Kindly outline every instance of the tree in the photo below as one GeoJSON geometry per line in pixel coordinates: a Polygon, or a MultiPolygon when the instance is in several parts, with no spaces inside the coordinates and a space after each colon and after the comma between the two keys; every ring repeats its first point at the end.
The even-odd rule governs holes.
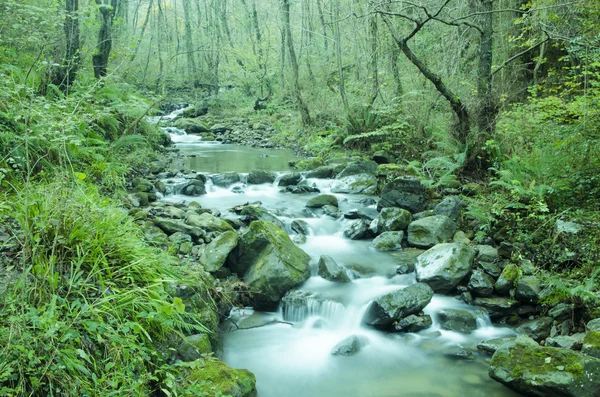
{"type": "Polygon", "coordinates": [[[112,31],[114,15],[118,5],[119,0],[95,0],[96,3],[100,12],[101,24],[97,41],[96,51],[92,57],[95,78],[106,77],[108,66],[108,62],[112,47],[112,43],[113,39],[112,35],[112,31]]]}
{"type": "Polygon", "coordinates": [[[66,14],[64,24],[64,28],[66,49],[64,58],[60,67],[55,70],[51,79],[52,84],[56,85],[63,92],[68,95],[71,87],[76,78],[80,63],[80,40],[79,9],[79,0],[65,0],[66,14]]]}

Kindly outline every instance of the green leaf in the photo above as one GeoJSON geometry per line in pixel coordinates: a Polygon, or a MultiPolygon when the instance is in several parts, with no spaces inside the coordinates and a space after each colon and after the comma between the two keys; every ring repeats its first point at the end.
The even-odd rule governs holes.
{"type": "Polygon", "coordinates": [[[185,311],[185,305],[180,297],[175,297],[173,303],[173,305],[175,309],[178,313],[183,314],[185,311]]]}

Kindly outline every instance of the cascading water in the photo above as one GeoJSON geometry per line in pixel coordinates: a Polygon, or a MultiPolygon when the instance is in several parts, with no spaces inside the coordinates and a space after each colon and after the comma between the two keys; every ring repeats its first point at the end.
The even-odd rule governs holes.
{"type": "MultiPolygon", "coordinates": [[[[436,295],[423,312],[432,316],[433,327],[415,334],[391,334],[364,327],[361,320],[370,302],[379,297],[415,283],[414,274],[395,275],[400,260],[414,259],[419,250],[391,253],[378,252],[369,247],[370,241],[352,241],[342,236],[349,221],[341,217],[319,216],[305,207],[306,201],[317,194],[280,193],[276,183],[247,186],[243,175],[240,183],[224,188],[207,183],[207,195],[192,198],[206,208],[214,208],[226,215],[229,208],[249,202],[261,201],[264,208],[277,215],[289,231],[292,220],[304,220],[310,229],[306,243],[299,246],[311,256],[312,276],[300,287],[286,296],[277,312],[262,313],[247,309],[235,309],[224,325],[229,332],[224,334],[222,359],[230,366],[249,369],[256,374],[258,397],[353,397],[444,396],[515,396],[513,392],[489,379],[485,359],[476,355],[470,359],[458,358],[457,349],[474,350],[476,344],[484,340],[512,334],[512,330],[494,327],[485,313],[451,297],[436,295]],[[477,318],[478,329],[470,334],[442,330],[437,316],[442,309],[458,309],[473,312],[477,318]],[[317,276],[316,267],[320,255],[329,255],[345,270],[352,280],[346,283],[334,283],[317,276]],[[330,353],[338,343],[351,336],[358,336],[364,345],[354,356],[335,356],[330,353]]],[[[270,168],[269,157],[257,157],[262,150],[222,146],[214,150],[204,143],[185,144],[185,153],[192,153],[205,159],[203,171],[209,173],[232,171],[244,173],[251,169],[270,168]]],[[[367,196],[336,194],[342,214],[353,210],[374,214],[375,208],[363,200],[367,196]]],[[[318,187],[322,193],[330,193],[331,180],[309,179],[306,183],[318,187]]],[[[191,199],[176,193],[165,196],[164,201],[179,202],[191,199]]],[[[183,182],[171,179],[171,186],[183,182]]],[[[278,156],[277,151],[271,150],[272,156],[278,156]]]]}

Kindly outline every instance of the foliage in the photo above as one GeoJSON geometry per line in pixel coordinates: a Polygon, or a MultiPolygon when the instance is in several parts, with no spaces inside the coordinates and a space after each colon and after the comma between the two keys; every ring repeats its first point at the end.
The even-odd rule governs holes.
{"type": "Polygon", "coordinates": [[[49,185],[30,186],[16,192],[16,196],[0,215],[15,217],[20,229],[13,231],[20,246],[21,256],[9,266],[18,273],[10,281],[3,298],[0,322],[7,331],[0,335],[3,359],[0,370],[0,395],[34,394],[39,395],[110,395],[116,391],[130,395],[147,395],[157,368],[165,363],[166,357],[159,350],[175,332],[208,332],[194,314],[186,312],[181,299],[169,293],[169,284],[183,280],[171,257],[146,245],[141,238],[139,230],[130,218],[86,183],[77,181],[70,183],[57,182],[49,185]]]}

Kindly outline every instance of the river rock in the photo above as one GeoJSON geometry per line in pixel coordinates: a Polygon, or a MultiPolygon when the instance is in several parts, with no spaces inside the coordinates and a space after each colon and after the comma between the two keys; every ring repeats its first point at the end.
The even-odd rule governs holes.
{"type": "Polygon", "coordinates": [[[235,172],[228,172],[226,173],[213,175],[210,177],[214,185],[221,187],[226,188],[235,183],[237,183],[241,181],[239,174],[235,172]]]}
{"type": "Polygon", "coordinates": [[[318,188],[311,186],[300,184],[302,185],[286,186],[283,190],[282,188],[281,192],[285,192],[295,194],[319,193],[320,191],[318,188]]]}
{"type": "Polygon", "coordinates": [[[350,163],[337,175],[336,175],[335,179],[342,179],[351,176],[362,174],[373,174],[377,168],[378,164],[372,161],[360,161],[358,162],[350,163]]]}
{"type": "Polygon", "coordinates": [[[471,270],[475,254],[473,248],[461,244],[450,243],[446,244],[439,244],[420,255],[417,259],[415,266],[417,281],[423,282],[429,285],[434,291],[444,293],[452,291],[468,274],[471,270]]]}
{"type": "Polygon", "coordinates": [[[547,338],[546,341],[545,346],[562,348],[566,349],[575,350],[581,350],[583,345],[585,334],[581,333],[570,336],[565,335],[563,336],[560,335],[556,336],[547,338]]]}
{"type": "Polygon", "coordinates": [[[477,345],[477,349],[485,353],[492,355],[501,347],[507,344],[513,343],[517,336],[508,336],[504,337],[496,338],[489,340],[483,341],[477,345]]]}
{"type": "Polygon", "coordinates": [[[309,278],[310,274],[309,265],[310,257],[293,243],[287,234],[273,223],[262,221],[254,221],[246,231],[240,236],[238,245],[230,254],[227,261],[229,267],[243,279],[253,297],[256,309],[275,309],[283,295],[289,290],[299,285],[309,278]]]}
{"type": "Polygon", "coordinates": [[[306,207],[311,208],[320,208],[326,205],[330,205],[338,208],[338,201],[335,195],[323,194],[312,198],[307,201],[306,207]]]}
{"type": "Polygon", "coordinates": [[[586,356],[571,350],[551,347],[541,347],[528,337],[518,337],[514,343],[505,345],[498,349],[492,358],[490,365],[489,375],[495,380],[523,395],[543,397],[552,396],[577,397],[590,397],[600,395],[600,384],[597,380],[600,375],[600,359],[586,356]]]}
{"type": "Polygon", "coordinates": [[[596,319],[591,320],[587,323],[585,328],[587,332],[592,331],[600,331],[600,318],[596,318],[596,319]]]}
{"type": "Polygon", "coordinates": [[[197,334],[191,335],[185,337],[177,349],[177,354],[179,358],[184,362],[188,362],[196,360],[201,358],[205,354],[210,354],[212,351],[212,347],[209,338],[207,334],[197,334]]]}
{"type": "Polygon", "coordinates": [[[352,222],[348,228],[343,232],[344,236],[352,240],[368,239],[373,237],[373,234],[369,227],[369,224],[366,220],[359,219],[352,222]]]}
{"type": "Polygon", "coordinates": [[[438,244],[444,243],[451,240],[456,230],[456,224],[448,217],[441,215],[432,216],[424,218],[411,222],[408,227],[408,242],[410,245],[424,248],[428,248],[438,244]]]}
{"type": "Polygon", "coordinates": [[[307,236],[303,234],[297,234],[293,236],[292,240],[295,244],[300,245],[305,244],[307,241],[307,236]]]}
{"type": "Polygon", "coordinates": [[[215,232],[220,233],[234,230],[232,226],[226,221],[211,214],[207,212],[200,214],[193,212],[188,212],[186,215],[186,220],[189,225],[199,228],[203,230],[207,233],[215,232]]]}
{"type": "Polygon", "coordinates": [[[496,293],[500,295],[508,295],[510,291],[514,286],[517,279],[520,273],[518,268],[514,263],[510,263],[506,265],[497,281],[496,280],[495,289],[496,293]]]}
{"type": "Polygon", "coordinates": [[[480,306],[486,309],[493,320],[508,316],[514,313],[516,309],[520,306],[519,302],[509,298],[499,297],[479,297],[474,299],[474,303],[476,306],[480,306]]]}
{"type": "Polygon", "coordinates": [[[400,208],[390,207],[388,208],[383,208],[377,218],[371,222],[370,229],[377,235],[384,232],[405,230],[412,220],[412,215],[407,210],[400,208]]]}
{"type": "Polygon", "coordinates": [[[174,380],[182,390],[191,390],[192,387],[197,388],[197,385],[210,385],[210,394],[216,396],[247,397],[256,397],[256,379],[253,373],[245,369],[235,369],[229,368],[225,363],[211,358],[204,359],[196,360],[181,368],[178,377],[174,380]]]}
{"type": "Polygon", "coordinates": [[[585,336],[583,340],[581,350],[584,354],[598,358],[600,358],[600,331],[589,331],[585,336]]]}
{"type": "MultiPolygon", "coordinates": [[[[479,261],[478,263],[479,265],[485,273],[491,276],[494,280],[498,279],[500,275],[502,270],[497,263],[493,262],[483,262],[479,261]]],[[[476,262],[477,264],[477,260],[476,258],[476,262]]]]}
{"type": "Polygon", "coordinates": [[[467,286],[469,290],[474,296],[483,297],[488,297],[492,295],[494,290],[494,281],[491,276],[490,276],[481,270],[474,270],[472,273],[467,286]]]}
{"type": "Polygon", "coordinates": [[[376,190],[377,181],[375,175],[363,173],[354,175],[346,176],[340,179],[335,180],[331,185],[331,192],[336,193],[359,194],[359,193],[366,194],[373,194],[376,190]]]}
{"type": "Polygon", "coordinates": [[[184,219],[186,215],[186,211],[180,208],[178,208],[174,206],[165,206],[163,209],[163,214],[168,217],[171,218],[180,219],[184,219]]]}
{"type": "Polygon", "coordinates": [[[522,324],[516,329],[518,333],[525,334],[538,342],[545,339],[549,337],[553,323],[553,319],[549,317],[541,317],[537,319],[530,320],[522,324]]]}
{"type": "Polygon", "coordinates": [[[324,214],[331,217],[335,219],[339,218],[341,215],[341,213],[338,207],[331,205],[324,205],[322,208],[324,214]]]}
{"type": "Polygon", "coordinates": [[[372,241],[371,245],[375,250],[384,252],[387,251],[394,251],[401,250],[402,246],[401,244],[404,237],[404,231],[389,231],[381,234],[372,241]]]}
{"type": "Polygon", "coordinates": [[[247,205],[241,210],[240,215],[244,216],[249,221],[261,220],[273,223],[282,229],[285,229],[285,224],[274,215],[261,206],[247,205]]]}
{"type": "Polygon", "coordinates": [[[199,180],[191,180],[184,185],[181,190],[181,194],[188,196],[198,196],[206,194],[205,184],[203,181],[199,180]]]}
{"type": "Polygon", "coordinates": [[[574,313],[575,306],[574,304],[560,303],[548,310],[548,315],[555,320],[560,321],[569,319],[573,317],[574,313]]]}
{"type": "Polygon", "coordinates": [[[278,186],[286,187],[287,186],[297,185],[302,180],[302,176],[300,173],[294,172],[293,173],[289,173],[282,175],[280,179],[279,178],[278,186]]]}
{"type": "Polygon", "coordinates": [[[401,176],[385,184],[382,190],[381,198],[378,204],[378,209],[389,207],[398,207],[403,208],[413,213],[422,211],[425,201],[425,188],[417,178],[408,176],[401,176]]]}
{"type": "Polygon", "coordinates": [[[447,196],[440,203],[435,206],[434,211],[434,215],[442,215],[446,216],[456,222],[460,217],[461,211],[465,203],[457,196],[447,196]]]}
{"type": "Polygon", "coordinates": [[[418,283],[385,295],[372,302],[367,309],[363,318],[363,323],[378,328],[387,328],[391,327],[393,323],[411,314],[419,313],[424,308],[428,305],[433,297],[434,291],[426,284],[422,283],[418,283]]]}
{"type": "Polygon", "coordinates": [[[152,220],[154,224],[168,235],[171,235],[178,232],[192,236],[196,241],[201,238],[205,237],[205,231],[195,225],[189,225],[180,220],[178,220],[160,217],[157,217],[152,220]]]}
{"type": "Polygon", "coordinates": [[[233,231],[227,231],[214,239],[206,246],[200,258],[200,262],[208,272],[215,272],[221,268],[224,265],[229,254],[238,244],[238,235],[233,231]]]}
{"type": "Polygon", "coordinates": [[[476,245],[475,248],[477,252],[476,259],[477,262],[493,263],[498,260],[498,253],[497,249],[489,245],[476,245]]]}
{"type": "Polygon", "coordinates": [[[530,303],[535,304],[539,302],[541,292],[540,281],[537,276],[525,276],[517,279],[515,298],[521,302],[526,303],[530,303]]]}
{"type": "Polygon", "coordinates": [[[337,264],[333,258],[327,255],[322,255],[318,262],[318,274],[325,279],[335,282],[349,282],[351,281],[344,269],[337,264]]]}
{"type": "Polygon", "coordinates": [[[367,208],[368,209],[353,209],[348,211],[344,213],[344,218],[349,219],[362,219],[370,221],[374,220],[378,215],[377,211],[376,210],[367,208]]]}
{"type": "Polygon", "coordinates": [[[310,227],[309,225],[306,221],[298,219],[291,222],[291,230],[296,233],[305,235],[305,236],[310,234],[310,227]]]}
{"type": "Polygon", "coordinates": [[[352,336],[346,338],[335,345],[331,352],[331,354],[335,356],[339,355],[346,356],[350,356],[355,354],[359,352],[362,347],[368,343],[368,339],[363,336],[352,335],[352,336]]]}
{"type": "Polygon", "coordinates": [[[477,319],[473,313],[467,310],[449,309],[443,309],[438,314],[442,329],[454,331],[468,334],[477,329],[477,319]]]}
{"type": "Polygon", "coordinates": [[[322,166],[317,168],[316,168],[306,173],[306,178],[325,179],[333,178],[335,166],[322,166]]]}
{"type": "Polygon", "coordinates": [[[431,327],[432,323],[432,319],[430,315],[420,314],[413,314],[399,320],[395,326],[395,330],[399,332],[418,332],[431,327]]]}
{"type": "Polygon", "coordinates": [[[273,172],[262,170],[251,170],[248,175],[247,179],[247,183],[252,185],[259,184],[272,183],[276,180],[276,176],[273,172]]]}

